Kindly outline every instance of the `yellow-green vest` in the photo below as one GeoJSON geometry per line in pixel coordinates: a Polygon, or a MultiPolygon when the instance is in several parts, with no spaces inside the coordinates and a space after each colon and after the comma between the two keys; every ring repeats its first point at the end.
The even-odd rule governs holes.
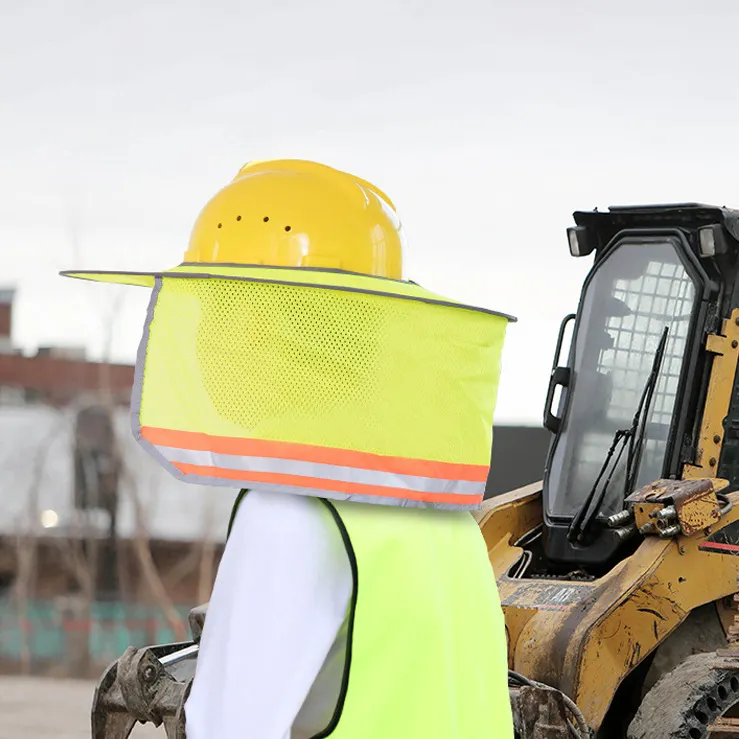
{"type": "MultiPolygon", "coordinates": [[[[332,720],[313,739],[513,739],[512,719],[507,683],[507,650],[504,621],[495,580],[480,529],[469,512],[423,510],[316,499],[340,530],[354,575],[354,586],[346,624],[348,630],[343,675],[332,720]]],[[[318,702],[327,696],[314,696],[318,702]]]]}

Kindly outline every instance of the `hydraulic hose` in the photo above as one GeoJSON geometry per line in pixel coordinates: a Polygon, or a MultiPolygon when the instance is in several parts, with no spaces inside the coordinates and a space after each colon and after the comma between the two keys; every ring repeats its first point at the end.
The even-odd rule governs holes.
{"type": "Polygon", "coordinates": [[[512,670],[508,670],[508,679],[519,684],[537,688],[557,693],[562,696],[563,701],[568,709],[574,717],[578,725],[576,728],[568,719],[568,724],[570,731],[573,735],[574,739],[590,739],[591,733],[584,716],[573,700],[569,698],[566,694],[546,684],[531,680],[512,670]]]}

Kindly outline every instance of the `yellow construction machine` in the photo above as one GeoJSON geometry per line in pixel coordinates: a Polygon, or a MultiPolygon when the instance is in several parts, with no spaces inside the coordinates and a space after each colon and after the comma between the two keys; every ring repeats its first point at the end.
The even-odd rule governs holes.
{"type": "Polygon", "coordinates": [[[739,210],[687,204],[666,206],[622,207],[574,214],[575,226],[568,229],[570,252],[575,257],[593,256],[593,265],[583,285],[578,311],[562,322],[543,421],[553,436],[542,482],[487,501],[478,518],[498,581],[506,622],[510,667],[514,674],[555,687],[574,701],[597,737],[643,739],[739,737],[739,652],[730,646],[739,632],[739,492],[739,377],[739,210]],[[562,350],[571,321],[570,349],[562,350]]]}
{"type": "MultiPolygon", "coordinates": [[[[543,420],[553,436],[542,482],[488,500],[477,516],[498,582],[506,621],[511,699],[518,739],[596,736],[600,739],[719,739],[739,736],[739,650],[731,646],[739,631],[739,424],[739,211],[694,204],[614,208],[576,213],[568,237],[571,255],[594,259],[576,312],[562,321],[543,420]]],[[[96,693],[93,709],[93,739],[124,739],[137,720],[164,724],[170,737],[184,737],[183,704],[189,690],[205,610],[192,614],[193,642],[130,650],[105,673],[96,693]]]]}

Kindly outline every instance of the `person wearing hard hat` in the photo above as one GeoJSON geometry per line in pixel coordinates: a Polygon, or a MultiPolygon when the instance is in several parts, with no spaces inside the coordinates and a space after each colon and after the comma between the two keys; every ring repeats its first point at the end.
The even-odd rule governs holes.
{"type": "Polygon", "coordinates": [[[182,265],[157,273],[67,272],[69,276],[153,287],[138,363],[131,411],[137,440],[169,471],[185,482],[240,488],[208,610],[194,681],[186,706],[187,739],[512,739],[513,731],[507,684],[506,634],[495,581],[482,535],[470,511],[481,504],[490,461],[492,424],[504,334],[510,316],[454,302],[402,279],[403,233],[392,201],[377,187],[357,177],[312,162],[283,160],[249,163],[201,211],[182,265]]]}

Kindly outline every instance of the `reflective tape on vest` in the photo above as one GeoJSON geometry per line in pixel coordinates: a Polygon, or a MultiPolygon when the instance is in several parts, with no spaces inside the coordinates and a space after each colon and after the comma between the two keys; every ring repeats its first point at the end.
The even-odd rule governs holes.
{"type": "Polygon", "coordinates": [[[368,453],[286,442],[219,437],[198,433],[143,427],[140,438],[153,446],[161,460],[171,466],[177,475],[188,481],[231,486],[236,482],[274,489],[288,488],[295,492],[342,500],[368,501],[409,506],[432,503],[440,507],[478,507],[483,499],[488,469],[485,465],[460,464],[393,457],[368,453]]]}

